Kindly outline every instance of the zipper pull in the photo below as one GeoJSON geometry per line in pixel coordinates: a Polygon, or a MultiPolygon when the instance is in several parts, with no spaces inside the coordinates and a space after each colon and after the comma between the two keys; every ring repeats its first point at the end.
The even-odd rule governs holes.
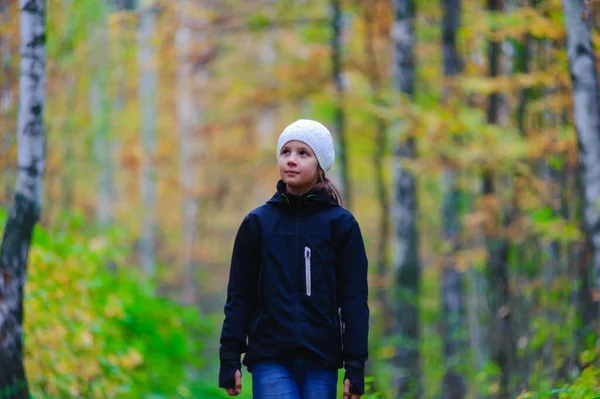
{"type": "Polygon", "coordinates": [[[307,296],[311,296],[312,292],[311,281],[311,265],[310,261],[311,255],[311,251],[309,247],[305,247],[304,255],[305,259],[305,272],[306,278],[305,276],[306,284],[306,294],[307,296]]]}

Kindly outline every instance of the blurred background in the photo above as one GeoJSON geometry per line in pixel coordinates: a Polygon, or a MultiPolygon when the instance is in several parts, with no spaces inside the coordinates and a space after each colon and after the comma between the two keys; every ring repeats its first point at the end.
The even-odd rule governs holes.
{"type": "MultiPolygon", "coordinates": [[[[370,263],[371,332],[367,398],[598,398],[597,287],[590,234],[585,234],[583,188],[593,179],[581,183],[566,35],[568,20],[560,0],[138,0],[46,0],[47,81],[45,120],[47,146],[43,209],[31,245],[24,299],[25,364],[31,396],[38,398],[226,398],[217,387],[219,337],[233,240],[244,215],[270,198],[279,177],[276,161],[276,139],[284,127],[300,117],[320,120],[335,134],[337,160],[329,176],[343,192],[345,203],[361,224],[370,263]]],[[[15,190],[19,88],[19,3],[0,0],[0,228],[4,226],[15,190]]],[[[586,1],[587,24],[600,22],[592,2],[586,1]]],[[[244,370],[243,398],[251,398],[251,378],[244,370]]],[[[591,42],[598,44],[600,37],[593,28],[591,42]]]]}

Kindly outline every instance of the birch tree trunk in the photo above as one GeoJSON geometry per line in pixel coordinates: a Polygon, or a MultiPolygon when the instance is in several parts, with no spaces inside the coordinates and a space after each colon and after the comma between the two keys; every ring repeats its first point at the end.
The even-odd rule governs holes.
{"type": "Polygon", "coordinates": [[[29,398],[23,360],[23,296],[29,250],[34,227],[40,217],[43,193],[43,179],[45,167],[45,148],[44,119],[46,67],[46,52],[45,47],[46,29],[45,25],[46,5],[44,0],[20,0],[20,7],[20,84],[18,130],[17,142],[18,146],[18,171],[14,198],[5,228],[0,250],[0,392],[14,392],[13,398],[29,398]]]}
{"type": "Polygon", "coordinates": [[[181,208],[183,244],[181,257],[182,269],[186,277],[182,293],[182,301],[186,304],[197,304],[197,278],[194,268],[194,245],[197,240],[198,224],[198,182],[197,163],[199,159],[198,148],[198,132],[202,111],[195,100],[193,91],[194,73],[192,53],[195,35],[192,31],[192,19],[190,15],[194,3],[190,0],[183,0],[178,4],[179,28],[175,36],[178,61],[177,80],[177,112],[180,141],[180,184],[182,195],[182,208],[181,208]]]}
{"type": "Polygon", "coordinates": [[[348,160],[348,153],[345,129],[344,100],[344,85],[342,75],[342,9],[342,4],[341,0],[332,0],[332,9],[333,13],[332,24],[332,39],[331,43],[332,53],[332,70],[336,91],[335,133],[337,134],[339,147],[338,155],[340,162],[340,175],[341,175],[344,204],[346,208],[351,209],[352,205],[352,197],[351,183],[349,175],[348,160]]]}
{"type": "Polygon", "coordinates": [[[139,246],[139,252],[141,268],[149,275],[153,275],[155,270],[156,200],[156,188],[154,162],[156,151],[157,111],[157,72],[156,47],[154,42],[155,34],[155,0],[142,1],[141,14],[138,35],[138,61],[140,73],[139,88],[141,127],[141,143],[143,154],[141,169],[141,183],[142,219],[139,246]]]}
{"type": "MultiPolygon", "coordinates": [[[[567,49],[573,89],[573,100],[574,120],[578,138],[579,158],[579,177],[583,199],[583,208],[582,227],[591,251],[591,264],[583,266],[595,276],[595,280],[592,284],[596,290],[600,289],[600,110],[598,82],[596,67],[596,59],[592,44],[590,32],[591,19],[582,20],[584,0],[562,0],[564,10],[567,33],[567,49]]],[[[597,303],[593,312],[593,322],[597,322],[597,303]]]]}
{"type": "MultiPolygon", "coordinates": [[[[465,319],[465,311],[462,273],[457,269],[454,255],[461,247],[460,205],[462,193],[457,183],[456,171],[447,168],[443,173],[446,192],[444,196],[442,212],[443,230],[443,238],[449,245],[449,252],[445,254],[444,267],[442,275],[442,319],[444,335],[444,351],[446,371],[443,382],[442,397],[446,399],[461,399],[465,397],[467,385],[464,377],[459,371],[461,364],[466,363],[464,336],[467,330],[465,319]]],[[[461,0],[443,0],[444,19],[443,17],[442,39],[444,68],[444,75],[449,78],[461,72],[461,61],[456,46],[456,36],[460,24],[461,0]]],[[[446,96],[452,95],[447,91],[446,96]]]]}
{"type": "MultiPolygon", "coordinates": [[[[398,371],[393,383],[393,389],[398,391],[397,397],[420,397],[422,393],[420,381],[420,364],[418,347],[419,337],[419,315],[418,311],[420,270],[418,254],[416,179],[403,165],[404,161],[414,159],[416,155],[414,137],[409,137],[401,142],[398,139],[394,149],[395,163],[395,207],[396,245],[395,268],[397,289],[397,316],[399,340],[395,361],[398,371]]],[[[395,47],[394,82],[395,88],[412,98],[414,94],[414,81],[415,73],[414,46],[415,40],[414,29],[415,11],[414,0],[395,0],[395,22],[392,33],[395,47]]]]}

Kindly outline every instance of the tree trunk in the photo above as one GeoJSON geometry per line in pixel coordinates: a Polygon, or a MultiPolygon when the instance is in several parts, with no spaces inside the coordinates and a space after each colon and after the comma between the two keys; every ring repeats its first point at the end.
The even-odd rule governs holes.
{"type": "MultiPolygon", "coordinates": [[[[388,240],[391,226],[390,213],[389,191],[385,179],[385,168],[387,133],[388,126],[385,120],[374,115],[375,137],[375,150],[373,154],[374,173],[380,216],[377,248],[375,262],[378,279],[375,296],[377,297],[381,307],[381,315],[383,322],[383,335],[387,337],[393,332],[393,325],[394,319],[389,300],[386,295],[386,282],[388,278],[388,240]]],[[[368,78],[374,104],[381,104],[381,74],[375,46],[374,28],[375,28],[373,11],[371,7],[363,7],[365,26],[364,50],[368,74],[368,78]]]]}
{"type": "MultiPolygon", "coordinates": [[[[573,243],[569,251],[569,265],[575,265],[575,271],[573,280],[575,288],[573,294],[579,320],[578,325],[574,332],[575,349],[574,358],[577,362],[579,369],[582,366],[579,361],[580,355],[585,349],[591,349],[587,337],[594,333],[594,328],[593,324],[597,314],[596,305],[593,297],[594,285],[592,275],[592,262],[593,252],[589,234],[584,234],[583,240],[578,241],[573,243]]],[[[570,169],[571,181],[575,188],[570,191],[570,198],[572,203],[570,212],[571,220],[580,220],[585,223],[580,216],[581,206],[584,201],[583,188],[583,183],[580,177],[582,166],[580,162],[578,165],[572,165],[570,169]],[[575,193],[580,194],[577,198],[575,193]]]]}
{"type": "Polygon", "coordinates": [[[132,10],[135,8],[135,4],[136,0],[111,0],[112,4],[113,2],[114,7],[120,10],[132,10]]]}
{"type": "Polygon", "coordinates": [[[347,209],[351,209],[352,205],[352,196],[351,183],[349,175],[348,148],[346,139],[344,107],[344,87],[342,75],[342,19],[341,0],[332,0],[333,15],[332,24],[333,31],[331,44],[332,50],[332,71],[336,89],[335,120],[335,132],[337,135],[339,148],[338,155],[340,162],[340,172],[342,183],[342,188],[344,201],[344,205],[347,209]]]}
{"type": "MultiPolygon", "coordinates": [[[[522,289],[516,289],[513,295],[513,301],[515,305],[513,311],[514,337],[530,337],[530,332],[531,307],[535,300],[532,296],[524,293],[522,289]]],[[[536,258],[531,261],[539,263],[538,237],[530,237],[514,245],[518,255],[517,266],[513,281],[525,281],[530,284],[532,279],[523,269],[522,265],[531,259],[525,259],[527,253],[536,258]]],[[[530,33],[526,33],[521,41],[515,40],[510,41],[515,51],[513,64],[515,73],[527,74],[530,72],[530,67],[533,39],[530,33]]],[[[516,389],[527,389],[531,374],[533,362],[537,357],[531,350],[522,350],[516,359],[514,372],[516,377],[515,385],[516,389]]],[[[531,88],[524,87],[519,90],[518,103],[515,114],[517,125],[522,138],[528,135],[526,123],[527,105],[532,93],[531,88]]],[[[514,3],[505,9],[507,13],[517,12],[518,7],[514,3]]],[[[516,187],[513,195],[519,195],[520,187],[516,187]]]]}
{"type": "MultiPolygon", "coordinates": [[[[578,291],[577,286],[579,280],[577,270],[578,264],[574,258],[573,243],[568,243],[561,246],[561,260],[565,276],[570,282],[571,289],[568,300],[569,304],[567,310],[570,314],[567,320],[567,322],[570,327],[570,338],[564,363],[557,373],[557,378],[567,381],[570,375],[577,371],[578,360],[580,352],[577,349],[577,336],[578,330],[576,321],[578,317],[577,311],[580,309],[577,302],[577,295],[578,291]]],[[[571,198],[569,186],[571,170],[568,160],[568,154],[563,157],[564,163],[558,174],[557,183],[558,181],[559,212],[561,217],[566,220],[572,220],[570,208],[573,200],[577,201],[580,197],[571,198]]],[[[557,120],[561,119],[556,116],[557,120]]]]}
{"type": "MultiPolygon", "coordinates": [[[[386,121],[377,115],[373,115],[375,131],[375,149],[373,153],[374,176],[376,188],[376,194],[379,204],[379,225],[377,243],[377,247],[374,264],[376,265],[377,281],[375,288],[375,294],[380,306],[378,325],[377,331],[386,339],[394,332],[394,313],[390,305],[390,301],[387,295],[388,289],[387,285],[389,264],[388,259],[389,235],[391,226],[390,213],[390,205],[388,185],[385,180],[386,146],[388,125],[386,121]]],[[[366,6],[361,9],[364,16],[365,22],[364,52],[366,60],[367,78],[369,82],[373,104],[381,104],[381,74],[375,46],[373,8],[366,6]]],[[[365,372],[370,375],[374,375],[375,362],[367,362],[365,372]]],[[[380,388],[377,381],[372,381],[371,390],[376,393],[380,388]]]]}
{"type": "Polygon", "coordinates": [[[470,266],[467,272],[468,287],[467,296],[467,314],[469,329],[469,340],[473,355],[473,359],[475,370],[479,372],[483,370],[489,359],[489,348],[487,340],[488,331],[486,323],[481,322],[489,316],[489,308],[486,297],[487,285],[484,274],[473,266],[470,266]]]}
{"type": "MultiPolygon", "coordinates": [[[[543,251],[542,278],[545,287],[552,287],[552,282],[560,278],[569,279],[569,264],[564,261],[565,248],[557,241],[539,244],[543,251]]],[[[551,334],[544,345],[542,355],[548,370],[548,375],[553,387],[564,377],[560,375],[572,367],[569,349],[565,348],[559,352],[554,349],[558,346],[565,346],[563,341],[551,334]],[[554,366],[556,357],[562,357],[563,365],[559,367],[554,366]]],[[[550,194],[552,213],[554,217],[561,217],[562,209],[561,184],[566,174],[566,164],[558,169],[545,159],[539,164],[540,175],[544,180],[550,194]]],[[[569,317],[572,313],[568,306],[565,311],[560,305],[551,302],[546,312],[547,321],[550,328],[559,329],[565,321],[571,325],[574,320],[569,317]]],[[[542,119],[544,127],[551,127],[556,126],[560,123],[555,112],[548,106],[543,112],[542,119]]],[[[538,58],[545,59],[552,51],[552,43],[548,40],[543,40],[537,48],[538,58]]],[[[563,294],[554,288],[551,297],[559,296],[560,303],[569,302],[567,297],[563,299],[563,294]]],[[[552,89],[547,88],[542,91],[544,96],[550,97],[552,89]]],[[[537,6],[537,1],[533,1],[533,5],[537,6]]],[[[529,376],[530,372],[525,374],[529,376]]]]}
{"type": "MultiPolygon", "coordinates": [[[[442,216],[444,241],[450,244],[449,252],[445,254],[444,268],[442,275],[442,317],[445,364],[446,370],[443,382],[442,397],[446,399],[463,399],[466,393],[466,380],[459,370],[461,364],[465,364],[465,341],[463,337],[467,330],[465,322],[465,311],[462,273],[457,270],[454,255],[460,248],[460,203],[462,194],[456,181],[455,171],[446,168],[444,175],[446,190],[443,202],[442,216]]],[[[462,70],[462,63],[456,48],[456,39],[457,31],[460,25],[461,0],[443,0],[444,15],[442,33],[443,58],[444,62],[444,76],[449,77],[457,75],[462,70]]],[[[447,89],[444,98],[451,94],[447,89]]]]}
{"type": "Polygon", "coordinates": [[[94,146],[94,151],[98,173],[98,185],[96,215],[98,224],[101,228],[110,226],[113,220],[112,203],[115,191],[113,177],[114,164],[111,158],[111,145],[109,119],[110,121],[110,109],[108,87],[110,66],[107,61],[109,57],[108,44],[107,10],[102,4],[100,17],[91,32],[91,44],[92,76],[90,87],[90,103],[92,119],[92,130],[94,146]]]}
{"type": "MultiPolygon", "coordinates": [[[[470,264],[466,274],[467,280],[467,314],[469,330],[469,339],[471,350],[473,355],[474,371],[477,373],[483,372],[490,362],[490,346],[488,340],[490,324],[488,321],[490,318],[490,308],[487,297],[488,287],[485,272],[475,265],[470,264]]],[[[485,226],[481,223],[472,236],[468,245],[470,249],[477,250],[485,249],[486,240],[485,233],[485,226]]],[[[476,193],[480,190],[482,182],[478,175],[474,173],[470,173],[465,176],[465,180],[472,181],[470,191],[476,193]]],[[[469,211],[473,211],[473,208],[469,207],[469,211]]],[[[476,391],[477,397],[481,393],[476,391]]],[[[468,202],[474,202],[474,198],[468,202]]]]}
{"type": "MultiPolygon", "coordinates": [[[[486,244],[488,255],[488,290],[491,320],[489,332],[492,359],[501,369],[499,398],[508,399],[510,395],[510,377],[514,363],[514,353],[512,333],[511,310],[509,302],[508,251],[509,247],[506,237],[499,236],[492,231],[487,231],[486,236],[486,244]]],[[[491,40],[488,48],[489,70],[489,76],[494,77],[499,75],[500,43],[491,40]]],[[[497,124],[499,119],[500,103],[499,93],[494,93],[489,96],[487,115],[488,123],[497,124]]],[[[483,177],[483,195],[490,197],[497,195],[494,182],[495,178],[491,170],[486,170],[483,177]]],[[[494,210],[490,210],[490,222],[492,226],[502,225],[507,226],[509,222],[508,217],[500,205],[500,216],[494,210]]],[[[497,12],[502,9],[500,0],[488,0],[488,10],[497,12]]]]}
{"type": "Polygon", "coordinates": [[[446,370],[443,382],[442,397],[446,399],[459,399],[465,397],[467,385],[464,377],[459,370],[466,363],[465,336],[467,329],[465,318],[465,309],[462,273],[457,269],[454,255],[460,248],[460,224],[459,213],[462,191],[456,187],[455,178],[452,172],[446,170],[446,175],[451,175],[447,178],[448,190],[443,202],[442,220],[443,220],[444,240],[451,245],[450,252],[445,254],[442,278],[442,318],[445,364],[446,370]]]}
{"type": "Polygon", "coordinates": [[[460,21],[462,6],[462,0],[443,0],[443,8],[444,14],[442,32],[443,60],[443,69],[445,77],[450,77],[459,74],[462,70],[462,61],[457,51],[456,40],[457,32],[460,26],[460,21]]]}
{"type": "MultiPolygon", "coordinates": [[[[98,71],[107,83],[105,87],[99,89],[102,106],[101,113],[102,122],[99,124],[95,142],[97,156],[99,168],[97,219],[100,226],[111,226],[115,219],[113,204],[118,203],[117,176],[115,172],[115,160],[117,159],[120,145],[121,135],[110,132],[120,132],[122,128],[123,110],[125,106],[125,69],[123,62],[124,47],[129,46],[122,41],[123,20],[120,15],[116,19],[118,25],[117,29],[118,33],[109,36],[108,32],[96,33],[102,35],[102,40],[107,47],[106,58],[98,59],[99,68],[109,68],[108,72],[102,70],[98,71]],[[107,89],[112,83],[117,89],[112,93],[107,89]],[[111,60],[107,66],[106,60],[111,60]]],[[[109,0],[108,13],[118,14],[135,9],[135,0],[109,0]]],[[[102,29],[108,30],[108,26],[103,24],[102,29]]]]}
{"type": "MultiPolygon", "coordinates": [[[[516,63],[518,72],[525,74],[529,73],[529,63],[531,48],[533,38],[528,32],[525,36],[523,44],[518,45],[517,50],[517,58],[516,63]]],[[[517,123],[520,131],[523,136],[526,136],[525,115],[528,98],[531,90],[527,87],[525,87],[519,90],[519,101],[517,109],[517,123]]]]}
{"type": "MultiPolygon", "coordinates": [[[[399,341],[395,362],[399,370],[392,383],[400,398],[411,397],[417,398],[421,396],[419,348],[419,314],[418,310],[420,275],[420,267],[418,254],[417,217],[416,179],[403,165],[404,161],[417,158],[414,138],[410,137],[403,142],[396,144],[394,149],[395,161],[395,199],[396,251],[395,264],[397,300],[397,322],[399,341]]],[[[415,71],[414,48],[415,38],[414,31],[415,9],[413,0],[395,0],[395,22],[392,33],[395,46],[394,87],[412,99],[414,92],[414,81],[415,71]]]]}
{"type": "Polygon", "coordinates": [[[381,306],[384,323],[384,328],[383,332],[384,336],[389,336],[393,331],[393,313],[390,307],[389,299],[386,295],[386,283],[388,276],[388,239],[391,226],[390,215],[389,190],[385,180],[384,167],[385,160],[386,134],[387,126],[384,120],[378,119],[375,124],[376,132],[376,147],[373,160],[375,169],[375,177],[377,197],[379,201],[379,205],[380,219],[378,243],[375,262],[377,266],[377,272],[379,284],[377,286],[377,297],[381,306]]]}
{"type": "Polygon", "coordinates": [[[150,276],[154,274],[155,270],[156,200],[156,189],[154,160],[156,152],[157,110],[157,68],[156,51],[154,42],[155,32],[155,6],[154,1],[144,2],[140,12],[138,61],[140,71],[139,94],[141,117],[141,143],[143,151],[143,156],[141,168],[141,180],[142,222],[139,245],[140,264],[142,269],[150,276]]]}
{"type": "Polygon", "coordinates": [[[45,25],[46,5],[44,0],[20,0],[20,53],[21,57],[18,129],[18,172],[14,199],[5,228],[0,251],[0,391],[13,393],[12,398],[29,398],[23,360],[23,297],[28,257],[34,227],[40,217],[43,193],[43,179],[45,167],[45,150],[44,117],[46,70],[46,55],[45,46],[46,30],[45,25]]]}
{"type": "Polygon", "coordinates": [[[190,16],[194,2],[188,0],[184,0],[179,3],[179,28],[176,34],[176,46],[178,59],[177,82],[177,112],[180,142],[180,184],[182,195],[182,206],[181,213],[183,242],[181,257],[182,268],[185,278],[182,294],[183,303],[190,305],[197,303],[197,276],[195,272],[194,245],[197,241],[198,223],[198,175],[197,171],[199,122],[202,117],[202,111],[196,101],[193,91],[195,77],[193,67],[193,45],[195,36],[192,30],[192,20],[190,16]]]}
{"type": "MultiPolygon", "coordinates": [[[[567,33],[567,49],[573,89],[573,100],[574,120],[578,138],[579,158],[579,176],[583,198],[583,209],[582,226],[585,236],[585,240],[591,251],[591,269],[595,275],[595,280],[591,283],[595,290],[600,289],[600,209],[599,205],[600,201],[600,110],[598,82],[596,67],[596,59],[592,45],[590,30],[591,19],[582,20],[584,0],[562,0],[564,10],[567,33]]],[[[595,304],[592,316],[595,323],[597,320],[598,304],[595,304]]]]}

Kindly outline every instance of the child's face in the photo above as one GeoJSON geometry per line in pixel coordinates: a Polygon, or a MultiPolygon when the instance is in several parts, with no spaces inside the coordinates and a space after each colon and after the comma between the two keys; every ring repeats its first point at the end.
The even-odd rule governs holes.
{"type": "Polygon", "coordinates": [[[281,179],[286,183],[288,191],[293,194],[302,194],[310,190],[316,183],[318,179],[318,162],[311,148],[306,144],[300,141],[289,141],[282,147],[279,159],[279,166],[281,179]]]}

